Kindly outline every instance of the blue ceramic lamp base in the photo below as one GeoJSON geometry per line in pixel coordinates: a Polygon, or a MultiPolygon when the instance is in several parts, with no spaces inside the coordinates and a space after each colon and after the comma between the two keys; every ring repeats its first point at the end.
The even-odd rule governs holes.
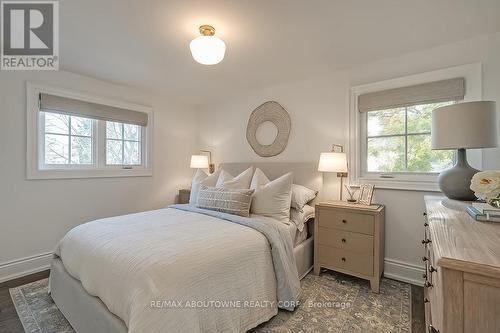
{"type": "Polygon", "coordinates": [[[457,151],[457,160],[455,165],[451,168],[441,172],[438,178],[439,187],[446,196],[451,199],[467,201],[473,201],[477,200],[473,192],[470,187],[472,177],[479,171],[473,168],[468,164],[465,149],[462,148],[457,151]]]}

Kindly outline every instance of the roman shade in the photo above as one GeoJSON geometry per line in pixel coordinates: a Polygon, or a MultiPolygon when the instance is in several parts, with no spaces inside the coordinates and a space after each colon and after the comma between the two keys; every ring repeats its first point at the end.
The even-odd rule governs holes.
{"type": "Polygon", "coordinates": [[[359,95],[358,100],[358,108],[359,112],[364,112],[423,104],[435,103],[444,101],[457,100],[463,100],[465,93],[465,78],[454,78],[444,80],[386,90],[359,95]]]}
{"type": "Polygon", "coordinates": [[[40,111],[49,112],[60,113],[85,117],[95,119],[133,124],[141,126],[146,126],[148,122],[148,115],[147,113],[95,103],[48,94],[42,93],[40,95],[40,111]]]}

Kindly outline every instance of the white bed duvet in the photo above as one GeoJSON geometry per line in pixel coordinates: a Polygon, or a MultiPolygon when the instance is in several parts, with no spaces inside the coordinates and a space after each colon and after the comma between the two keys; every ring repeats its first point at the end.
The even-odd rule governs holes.
{"type": "MultiPolygon", "coordinates": [[[[124,321],[130,332],[243,332],[269,319],[277,313],[277,292],[285,287],[292,291],[291,301],[300,298],[300,283],[293,277],[283,285],[282,273],[278,272],[274,249],[270,245],[271,241],[264,234],[249,227],[213,216],[171,208],[93,221],[74,228],[61,240],[55,252],[70,275],[81,281],[83,287],[89,294],[99,297],[109,310],[124,321]]],[[[284,245],[292,242],[285,239],[284,245]]]]}

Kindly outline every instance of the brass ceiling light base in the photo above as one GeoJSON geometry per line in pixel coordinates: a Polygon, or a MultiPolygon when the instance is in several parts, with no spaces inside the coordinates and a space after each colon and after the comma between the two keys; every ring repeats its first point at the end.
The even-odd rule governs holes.
{"type": "Polygon", "coordinates": [[[209,25],[201,25],[199,28],[200,34],[204,36],[214,36],[215,34],[215,28],[209,25]]]}

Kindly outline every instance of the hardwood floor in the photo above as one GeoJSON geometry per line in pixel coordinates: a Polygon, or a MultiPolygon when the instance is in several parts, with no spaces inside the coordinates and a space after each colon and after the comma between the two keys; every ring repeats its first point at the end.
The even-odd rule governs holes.
{"type": "Polygon", "coordinates": [[[23,333],[24,331],[23,327],[17,315],[17,313],[10,296],[9,289],[15,287],[22,285],[45,278],[49,276],[49,269],[41,272],[33,274],[23,277],[5,282],[0,284],[0,333],[23,333]]]}
{"type": "MultiPolygon", "coordinates": [[[[35,281],[45,278],[49,276],[49,269],[35,274],[9,281],[0,284],[0,333],[23,333],[24,331],[21,323],[17,315],[16,311],[9,294],[9,288],[15,287],[35,281]]],[[[425,323],[423,297],[423,289],[422,287],[411,285],[411,299],[412,333],[425,333],[425,323]]]]}

